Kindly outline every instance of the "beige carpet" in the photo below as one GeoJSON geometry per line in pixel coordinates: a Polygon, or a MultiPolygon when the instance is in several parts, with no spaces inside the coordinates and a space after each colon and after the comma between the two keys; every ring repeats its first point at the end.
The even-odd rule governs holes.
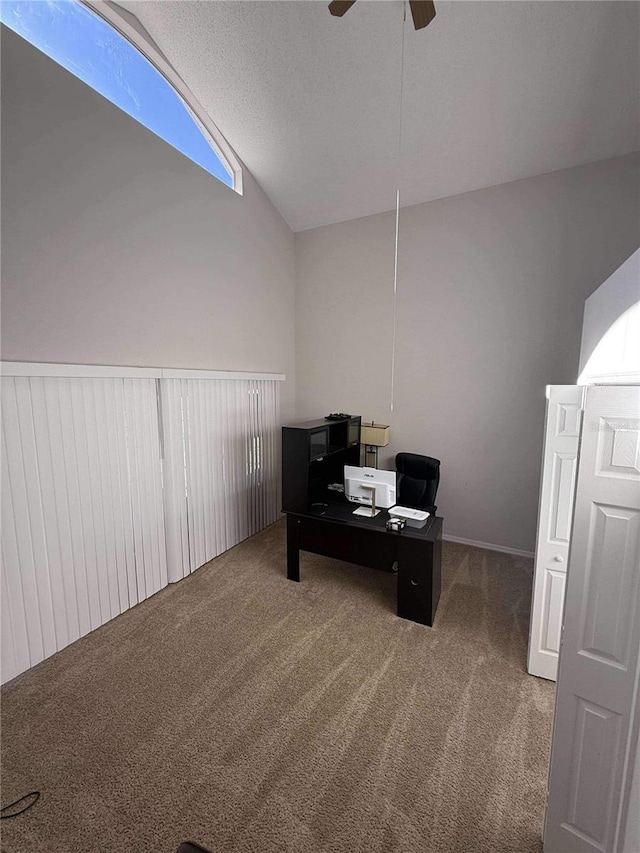
{"type": "Polygon", "coordinates": [[[3,853],[173,852],[187,837],[218,853],[236,851],[263,853],[445,853],[539,853],[553,707],[554,685],[525,674],[532,561],[445,543],[442,596],[433,629],[395,617],[395,576],[306,554],[301,557],[302,584],[286,581],[284,525],[281,521],[20,677],[2,693],[2,803],[37,788],[42,798],[27,814],[1,823],[3,853]]]}

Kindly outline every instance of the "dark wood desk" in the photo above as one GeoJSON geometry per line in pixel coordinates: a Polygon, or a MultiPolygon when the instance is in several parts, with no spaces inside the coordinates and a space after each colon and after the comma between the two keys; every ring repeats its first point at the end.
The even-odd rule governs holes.
{"type": "Polygon", "coordinates": [[[301,511],[287,511],[287,578],[294,581],[300,581],[299,551],[303,550],[365,566],[392,572],[397,570],[397,616],[429,626],[432,626],[440,594],[441,568],[442,518],[432,516],[423,528],[406,527],[400,532],[387,531],[385,526],[390,514],[383,509],[374,519],[353,515],[354,503],[311,505],[301,511]]]}

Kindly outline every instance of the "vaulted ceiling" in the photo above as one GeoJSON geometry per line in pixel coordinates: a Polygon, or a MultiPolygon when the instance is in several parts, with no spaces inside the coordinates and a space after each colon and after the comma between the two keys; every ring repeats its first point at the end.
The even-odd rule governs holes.
{"type": "Polygon", "coordinates": [[[512,0],[461,2],[436,1],[437,17],[426,29],[415,32],[409,18],[403,25],[403,2],[359,0],[343,18],[331,17],[323,0],[232,2],[180,0],[124,0],[120,4],[137,17],[213,119],[294,231],[393,209],[399,179],[402,205],[409,205],[627,153],[640,148],[640,4],[636,2],[596,2],[512,0]],[[400,140],[400,90],[404,25],[404,78],[402,135],[400,140]]]}

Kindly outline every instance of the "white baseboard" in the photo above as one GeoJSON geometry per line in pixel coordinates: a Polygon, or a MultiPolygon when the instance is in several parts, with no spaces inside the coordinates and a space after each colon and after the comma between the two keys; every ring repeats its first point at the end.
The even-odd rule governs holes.
{"type": "Polygon", "coordinates": [[[534,558],[534,552],[511,548],[507,546],[498,545],[447,535],[443,536],[444,541],[467,545],[487,550],[510,554],[516,556],[520,556],[530,558],[534,558]]]}

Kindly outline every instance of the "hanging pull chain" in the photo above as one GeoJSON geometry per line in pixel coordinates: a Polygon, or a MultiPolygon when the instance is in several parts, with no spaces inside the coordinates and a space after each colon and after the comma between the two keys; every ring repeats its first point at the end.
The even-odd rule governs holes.
{"type": "Polygon", "coordinates": [[[397,292],[398,270],[399,222],[400,200],[401,166],[402,142],[403,107],[404,69],[405,33],[406,11],[406,3],[403,2],[402,34],[401,45],[401,60],[399,106],[399,119],[397,165],[396,211],[395,222],[394,267],[393,290],[393,315],[392,338],[391,367],[390,410],[393,414],[394,408],[395,374],[396,337],[397,327],[397,292]]]}

